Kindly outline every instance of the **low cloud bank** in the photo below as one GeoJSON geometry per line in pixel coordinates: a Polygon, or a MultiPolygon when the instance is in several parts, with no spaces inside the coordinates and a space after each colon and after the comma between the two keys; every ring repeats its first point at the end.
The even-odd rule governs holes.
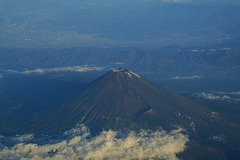
{"type": "Polygon", "coordinates": [[[172,79],[177,79],[175,80],[180,79],[200,79],[204,77],[197,75],[192,75],[194,76],[188,76],[182,77],[178,76],[170,78],[172,79]]]}
{"type": "Polygon", "coordinates": [[[67,66],[69,67],[64,67],[48,68],[39,68],[32,70],[26,70],[21,72],[13,70],[8,70],[8,72],[11,72],[25,74],[30,74],[34,73],[41,74],[49,72],[59,72],[64,71],[81,72],[96,71],[100,71],[105,69],[102,67],[98,67],[82,66],[67,66]]]}
{"type": "Polygon", "coordinates": [[[229,91],[228,96],[226,92],[217,92],[215,93],[217,94],[218,93],[218,95],[216,95],[215,94],[202,92],[203,93],[196,93],[195,95],[198,97],[205,98],[203,99],[218,100],[223,100],[231,102],[232,101],[240,101],[240,99],[236,98],[233,98],[229,96],[231,95],[239,95],[239,92],[230,92],[229,91]],[[226,94],[223,94],[224,93],[226,94]]]}
{"type": "Polygon", "coordinates": [[[203,93],[199,93],[195,94],[199,97],[201,97],[207,99],[215,100],[219,100],[222,98],[220,96],[216,96],[210,93],[201,92],[203,93]]]}
{"type": "Polygon", "coordinates": [[[131,131],[127,132],[115,131],[104,131],[95,137],[90,137],[89,129],[84,126],[80,125],[75,128],[68,131],[58,136],[45,136],[35,139],[33,135],[27,135],[12,137],[6,137],[0,136],[0,159],[32,159],[36,160],[41,159],[46,159],[50,160],[57,159],[59,160],[64,159],[156,159],[177,160],[176,154],[185,150],[185,145],[188,140],[187,136],[181,133],[182,129],[178,129],[167,132],[162,130],[152,131],[146,131],[144,130],[139,133],[131,131]]]}

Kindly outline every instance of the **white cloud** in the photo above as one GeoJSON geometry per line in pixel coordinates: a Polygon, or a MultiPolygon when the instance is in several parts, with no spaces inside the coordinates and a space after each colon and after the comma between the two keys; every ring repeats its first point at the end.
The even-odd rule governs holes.
{"type": "Polygon", "coordinates": [[[44,70],[46,69],[42,69],[38,68],[40,69],[31,70],[27,70],[22,72],[24,74],[38,73],[41,74],[45,72],[44,70]]]}
{"type": "Polygon", "coordinates": [[[196,49],[194,49],[189,51],[193,52],[198,52],[200,50],[196,49]]]}
{"type": "Polygon", "coordinates": [[[42,159],[49,159],[47,160],[56,159],[60,160],[63,159],[131,159],[158,159],[177,160],[176,154],[185,150],[185,145],[188,140],[187,136],[181,133],[182,129],[178,129],[168,132],[162,130],[154,131],[142,131],[138,133],[131,131],[127,132],[115,131],[102,131],[98,136],[91,138],[88,129],[83,126],[77,126],[77,127],[62,134],[60,139],[55,139],[45,136],[41,138],[35,139],[30,135],[10,138],[4,137],[0,137],[0,159],[35,159],[33,160],[42,159]],[[16,144],[9,146],[9,141],[16,144]]]}
{"type": "Polygon", "coordinates": [[[216,96],[210,93],[207,93],[203,92],[201,93],[197,93],[197,96],[200,97],[207,99],[215,100],[219,100],[222,98],[220,96],[216,96]]]}
{"type": "Polygon", "coordinates": [[[236,91],[238,92],[232,92],[229,94],[236,95],[240,95],[240,91],[236,91]]]}
{"type": "Polygon", "coordinates": [[[21,72],[12,70],[8,70],[8,72],[18,73],[25,74],[29,74],[36,73],[41,74],[49,72],[58,72],[65,71],[80,72],[97,71],[103,70],[105,68],[101,67],[97,67],[81,66],[67,66],[69,67],[64,67],[48,68],[39,68],[32,70],[26,70],[21,72]]]}
{"type": "Polygon", "coordinates": [[[3,77],[0,73],[0,78],[2,78],[3,77]]]}
{"type": "Polygon", "coordinates": [[[81,66],[74,66],[72,67],[68,66],[70,67],[56,68],[49,69],[46,71],[50,72],[63,71],[69,71],[80,72],[95,71],[103,70],[103,68],[101,67],[95,67],[81,66]]]}
{"type": "Polygon", "coordinates": [[[229,96],[225,95],[221,98],[226,99],[231,99],[229,96]]]}
{"type": "Polygon", "coordinates": [[[188,76],[182,77],[178,76],[170,78],[172,79],[177,79],[175,80],[180,79],[200,79],[204,77],[197,75],[192,75],[194,76],[188,76]]]}
{"type": "Polygon", "coordinates": [[[210,139],[220,142],[221,142],[225,143],[226,139],[226,137],[225,136],[221,134],[222,135],[218,135],[214,136],[212,134],[212,137],[210,139]]]}
{"type": "MultiPolygon", "coordinates": [[[[205,99],[216,100],[225,100],[230,102],[235,101],[240,101],[240,99],[236,98],[233,98],[228,95],[222,95],[220,94],[224,94],[227,92],[215,92],[219,94],[221,95],[216,95],[215,95],[211,93],[207,93],[204,92],[200,93],[196,93],[195,95],[199,97],[201,97],[205,99]]],[[[238,95],[239,92],[229,92],[229,94],[236,95],[238,95]]]]}
{"type": "Polygon", "coordinates": [[[230,48],[222,48],[219,50],[229,51],[232,49],[230,48]]]}
{"type": "Polygon", "coordinates": [[[236,91],[232,92],[214,92],[218,94],[223,94],[236,95],[240,95],[240,91],[236,91]]]}

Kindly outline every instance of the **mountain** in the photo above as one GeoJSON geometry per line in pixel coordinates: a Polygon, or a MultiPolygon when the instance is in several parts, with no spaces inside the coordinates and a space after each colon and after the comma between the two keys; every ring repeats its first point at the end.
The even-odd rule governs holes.
{"type": "Polygon", "coordinates": [[[211,111],[182,96],[176,94],[160,87],[154,84],[134,73],[125,69],[114,69],[93,82],[89,88],[76,97],[68,101],[58,108],[56,112],[52,114],[62,120],[57,124],[55,124],[47,130],[56,128],[56,131],[63,126],[69,126],[73,127],[76,123],[83,123],[93,129],[116,129],[123,128],[142,129],[140,128],[149,129],[154,129],[160,126],[166,129],[172,129],[174,125],[180,125],[188,128],[189,131],[194,131],[198,129],[193,127],[195,122],[198,128],[205,125],[205,119],[211,118],[211,111]]]}
{"type": "MultiPolygon", "coordinates": [[[[191,133],[198,133],[204,129],[210,133],[221,130],[221,125],[215,125],[223,118],[219,114],[185,97],[172,92],[165,89],[126,69],[121,68],[119,69],[113,69],[92,82],[88,88],[75,97],[67,99],[63,104],[51,109],[46,112],[40,114],[36,114],[31,117],[34,123],[28,124],[26,128],[34,128],[34,130],[42,132],[54,132],[72,128],[78,123],[82,123],[95,130],[129,128],[136,130],[142,129],[156,129],[158,126],[168,130],[172,129],[176,126],[181,126],[191,133]]],[[[224,122],[223,125],[228,122],[224,122]]]]}
{"type": "Polygon", "coordinates": [[[184,159],[189,159],[183,156],[190,157],[201,154],[214,154],[215,159],[219,152],[225,151],[237,154],[240,142],[240,125],[229,120],[223,115],[213,111],[195,101],[167,90],[149,81],[133,72],[122,68],[117,69],[113,69],[92,82],[85,90],[74,97],[68,99],[62,104],[43,112],[33,114],[29,116],[18,118],[1,125],[0,130],[0,134],[4,135],[30,133],[37,135],[62,132],[75,127],[79,123],[86,125],[90,130],[93,135],[98,133],[103,130],[122,130],[122,129],[139,131],[142,129],[149,130],[147,129],[155,130],[159,128],[169,131],[177,127],[184,128],[187,135],[189,135],[190,140],[189,144],[190,148],[182,155],[184,159]]]}
{"type": "MultiPolygon", "coordinates": [[[[119,68],[121,69],[113,69],[96,80],[86,89],[78,95],[65,101],[65,103],[43,113],[37,114],[31,116],[31,121],[20,119],[23,123],[18,127],[14,127],[15,130],[22,130],[41,133],[57,132],[72,128],[78,123],[82,123],[89,127],[93,133],[104,129],[116,129],[129,128],[134,130],[147,129],[154,129],[161,127],[166,130],[170,130],[177,126],[180,126],[186,129],[188,133],[197,137],[216,135],[220,133],[227,134],[223,128],[230,128],[233,124],[224,119],[222,116],[190,99],[167,90],[163,88],[128,70],[119,68]]],[[[239,126],[235,126],[235,130],[239,132],[239,126]]],[[[13,128],[9,124],[5,131],[7,131],[7,128],[13,128]]]]}
{"type": "Polygon", "coordinates": [[[217,46],[181,48],[182,47],[173,46],[168,48],[152,49],[142,49],[134,47],[130,48],[95,48],[91,47],[81,48],[55,49],[0,49],[0,71],[3,74],[13,71],[20,72],[28,70],[33,70],[37,68],[40,68],[48,70],[52,68],[75,66],[79,66],[79,64],[91,66],[103,67],[108,69],[111,68],[127,68],[136,72],[142,75],[146,74],[148,77],[150,73],[155,78],[159,75],[167,77],[194,75],[201,75],[205,77],[213,77],[217,79],[223,79],[230,76],[232,78],[239,77],[237,73],[240,63],[239,61],[240,57],[239,49],[232,46],[229,48],[223,48],[230,46],[222,45],[221,47],[217,46]]]}

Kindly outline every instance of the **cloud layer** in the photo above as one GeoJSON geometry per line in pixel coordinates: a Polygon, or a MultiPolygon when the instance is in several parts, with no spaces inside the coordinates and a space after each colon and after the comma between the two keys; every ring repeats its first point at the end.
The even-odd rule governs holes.
{"type": "Polygon", "coordinates": [[[231,102],[234,101],[240,101],[240,99],[238,98],[234,98],[230,95],[235,95],[239,96],[240,92],[239,91],[237,92],[216,92],[215,94],[211,93],[204,93],[206,92],[198,93],[194,94],[198,97],[205,98],[203,99],[218,100],[222,100],[231,102]]]}
{"type": "Polygon", "coordinates": [[[215,93],[221,94],[225,94],[236,95],[240,95],[240,91],[237,91],[233,92],[217,92],[215,93]]]}
{"type": "Polygon", "coordinates": [[[64,67],[48,68],[39,68],[32,70],[27,70],[19,72],[19,71],[12,70],[8,70],[8,72],[11,72],[25,74],[29,74],[36,73],[41,74],[49,72],[58,72],[65,71],[80,72],[97,71],[103,70],[105,68],[101,67],[97,67],[81,66],[67,66],[69,67],[64,67]]]}
{"type": "Polygon", "coordinates": [[[41,159],[49,159],[47,160],[56,159],[60,160],[63,159],[154,159],[158,158],[160,159],[177,160],[176,154],[184,151],[185,145],[188,140],[187,136],[181,133],[182,129],[178,129],[168,132],[162,130],[154,131],[142,131],[138,133],[131,131],[127,132],[119,131],[104,131],[95,137],[90,137],[90,133],[86,127],[80,125],[75,128],[53,138],[52,136],[44,136],[35,140],[34,135],[27,135],[12,137],[0,137],[0,159],[32,159],[36,160],[41,159]]]}

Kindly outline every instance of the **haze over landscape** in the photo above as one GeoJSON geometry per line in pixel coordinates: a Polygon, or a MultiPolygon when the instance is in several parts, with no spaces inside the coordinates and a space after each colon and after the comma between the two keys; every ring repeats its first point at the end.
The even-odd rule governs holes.
{"type": "Polygon", "coordinates": [[[108,0],[97,1],[93,0],[10,0],[0,0],[0,159],[135,159],[227,159],[239,159],[240,155],[240,21],[240,2],[236,0],[108,0]]]}
{"type": "Polygon", "coordinates": [[[225,43],[239,37],[239,1],[228,1],[182,0],[125,0],[121,1],[117,0],[112,1],[104,0],[100,2],[95,0],[89,1],[83,1],[72,0],[68,1],[44,0],[7,1],[3,0],[0,2],[1,24],[0,29],[1,37],[0,46],[10,48],[21,48],[25,47],[36,48],[64,48],[86,46],[111,47],[127,46],[150,47],[158,47],[172,45],[179,45],[183,46],[225,43]]]}

